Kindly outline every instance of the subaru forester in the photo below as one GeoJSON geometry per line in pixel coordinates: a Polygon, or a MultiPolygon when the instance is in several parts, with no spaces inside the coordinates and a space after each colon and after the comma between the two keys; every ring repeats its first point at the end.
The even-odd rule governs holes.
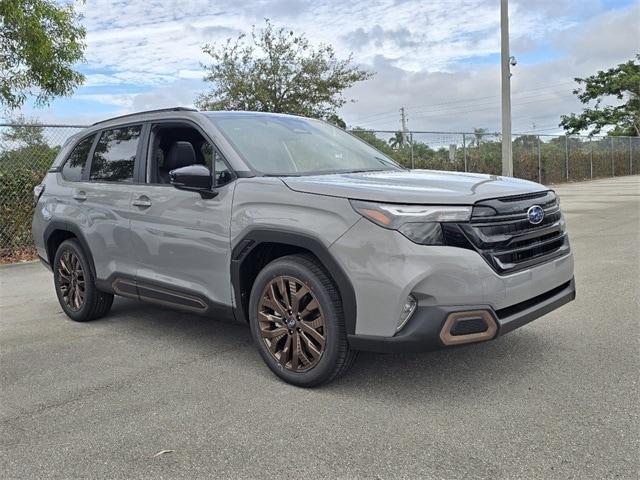
{"type": "Polygon", "coordinates": [[[288,115],[251,112],[202,112],[179,107],[123,116],[94,124],[66,142],[42,183],[34,189],[36,205],[32,229],[39,257],[51,269],[60,306],[71,319],[82,322],[106,315],[116,295],[248,324],[258,350],[269,369],[288,383],[309,387],[323,384],[346,372],[358,351],[401,352],[446,348],[495,339],[575,299],[573,259],[558,196],[549,188],[533,182],[494,175],[406,169],[360,139],[323,121],[288,115]]]}

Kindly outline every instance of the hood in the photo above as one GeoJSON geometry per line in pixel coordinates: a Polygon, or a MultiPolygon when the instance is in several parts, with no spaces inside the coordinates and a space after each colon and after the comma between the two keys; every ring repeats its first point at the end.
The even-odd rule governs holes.
{"type": "Polygon", "coordinates": [[[508,177],[470,173],[424,170],[413,170],[409,171],[388,171],[321,175],[293,177],[281,177],[287,186],[294,191],[363,200],[396,203],[421,204],[472,204],[480,200],[506,196],[518,195],[549,190],[542,185],[529,181],[508,177]]]}

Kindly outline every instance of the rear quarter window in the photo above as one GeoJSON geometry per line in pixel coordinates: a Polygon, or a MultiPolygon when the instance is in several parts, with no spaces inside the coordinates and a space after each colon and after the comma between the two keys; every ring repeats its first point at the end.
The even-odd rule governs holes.
{"type": "Polygon", "coordinates": [[[95,134],[94,134],[82,140],[73,148],[62,168],[62,175],[65,180],[70,181],[81,181],[86,165],[89,152],[95,138],[95,134]]]}

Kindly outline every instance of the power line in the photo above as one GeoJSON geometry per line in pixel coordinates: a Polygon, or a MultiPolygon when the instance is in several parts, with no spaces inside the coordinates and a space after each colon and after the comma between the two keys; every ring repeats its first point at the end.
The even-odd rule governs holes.
{"type": "MultiPolygon", "coordinates": [[[[420,118],[435,117],[447,115],[471,113],[480,111],[493,110],[497,107],[499,102],[492,102],[469,105],[461,105],[458,107],[447,109],[436,110],[416,115],[412,118],[420,118]],[[470,109],[467,107],[475,107],[470,109]]],[[[517,107],[525,105],[542,102],[554,101],[558,98],[554,95],[545,99],[544,96],[551,94],[551,92],[541,95],[535,95],[519,98],[519,100],[523,100],[536,99],[528,101],[516,103],[512,106],[517,107]],[[538,98],[542,96],[543,98],[538,98]]],[[[372,122],[364,122],[368,124],[372,122]]]]}
{"type": "MultiPolygon", "coordinates": [[[[411,106],[406,109],[416,113],[426,109],[431,109],[435,107],[459,104],[495,98],[500,98],[500,94],[457,100],[435,104],[426,104],[411,106]]],[[[574,83],[573,81],[568,81],[564,82],[523,90],[513,96],[517,96],[529,93],[574,83]]],[[[386,111],[354,118],[353,123],[372,119],[376,117],[390,117],[395,114],[396,110],[386,111]]],[[[376,121],[383,119],[381,118],[377,118],[376,121]]]]}
{"type": "MultiPolygon", "coordinates": [[[[421,117],[425,114],[436,112],[453,112],[461,108],[466,109],[469,107],[479,107],[491,105],[496,105],[500,102],[497,99],[489,102],[475,103],[468,101],[461,105],[448,108],[438,108],[424,109],[417,112],[419,114],[414,117],[421,117]],[[421,112],[426,112],[422,114],[421,112]]],[[[533,98],[543,97],[554,94],[565,93],[562,91],[550,91],[548,92],[543,92],[533,95],[523,95],[524,91],[515,98],[522,100],[533,98]]],[[[369,121],[364,123],[371,123],[371,121],[377,121],[384,120],[385,116],[374,120],[369,121]]],[[[453,103],[441,104],[441,106],[454,104],[453,103]]],[[[454,102],[458,104],[463,102],[454,102]]],[[[388,119],[390,116],[386,116],[388,119]]]]}
{"type": "Polygon", "coordinates": [[[561,130],[562,128],[558,126],[551,126],[549,127],[539,128],[528,130],[524,130],[520,132],[524,134],[527,133],[533,133],[546,131],[553,130],[561,130]]]}
{"type": "MultiPolygon", "coordinates": [[[[464,105],[460,105],[456,107],[446,108],[438,108],[430,110],[424,110],[422,114],[419,114],[415,116],[421,116],[427,114],[441,112],[448,112],[458,110],[462,108],[491,106],[492,105],[496,105],[500,102],[496,101],[489,102],[477,103],[472,103],[464,105]]],[[[550,95],[554,96],[550,98],[556,98],[555,94],[562,92],[555,92],[551,91],[549,92],[539,93],[534,95],[530,95],[522,96],[518,97],[519,100],[526,100],[534,98],[542,98],[547,97],[550,95]]]]}
{"type": "MultiPolygon", "coordinates": [[[[500,97],[500,95],[491,95],[493,96],[481,97],[476,99],[462,100],[457,101],[431,105],[427,107],[417,107],[423,110],[430,110],[434,107],[454,104],[461,103],[472,102],[483,99],[496,98],[500,97]]],[[[542,88],[538,88],[526,90],[519,92],[513,96],[520,96],[525,95],[531,92],[544,90],[555,87],[560,85],[555,85],[542,88]]],[[[564,93],[564,91],[562,90],[555,91],[543,92],[535,95],[543,95],[551,93],[564,93]]],[[[572,82],[566,82],[569,83],[574,83],[572,82]]],[[[490,102],[493,103],[498,103],[496,102],[490,102]]],[[[417,111],[413,113],[418,113],[417,111]]]]}
{"type": "MultiPolygon", "coordinates": [[[[496,105],[492,104],[494,105],[482,108],[476,108],[468,110],[449,111],[437,112],[426,113],[415,117],[417,118],[436,117],[446,115],[455,114],[459,114],[472,113],[482,111],[492,110],[496,109],[496,105]]],[[[552,101],[556,100],[555,96],[550,98],[533,100],[525,102],[514,103],[513,106],[514,108],[536,103],[552,101]]]]}

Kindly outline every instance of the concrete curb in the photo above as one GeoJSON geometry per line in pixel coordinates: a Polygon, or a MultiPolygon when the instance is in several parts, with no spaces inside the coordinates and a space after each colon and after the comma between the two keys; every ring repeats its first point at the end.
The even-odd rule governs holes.
{"type": "Polygon", "coordinates": [[[8,269],[25,265],[29,265],[37,263],[40,263],[40,260],[36,259],[36,260],[12,263],[4,264],[0,264],[0,270],[8,269]]]}

